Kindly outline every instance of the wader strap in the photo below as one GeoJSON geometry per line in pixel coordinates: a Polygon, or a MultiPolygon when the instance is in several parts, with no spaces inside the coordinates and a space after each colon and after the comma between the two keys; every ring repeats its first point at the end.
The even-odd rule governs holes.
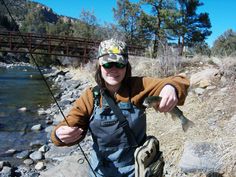
{"type": "Polygon", "coordinates": [[[138,145],[138,144],[132,131],[130,128],[127,120],[119,108],[115,103],[113,99],[109,96],[108,96],[109,94],[104,91],[102,91],[102,95],[106,100],[109,105],[110,106],[114,113],[117,117],[119,121],[119,125],[122,126],[127,136],[129,142],[132,147],[137,147],[138,145]]]}

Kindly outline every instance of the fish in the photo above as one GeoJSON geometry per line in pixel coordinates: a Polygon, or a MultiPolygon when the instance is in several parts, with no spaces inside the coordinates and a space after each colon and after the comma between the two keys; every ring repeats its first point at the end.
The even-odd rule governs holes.
{"type": "MultiPolygon", "coordinates": [[[[182,129],[185,133],[189,128],[194,126],[194,122],[185,117],[182,111],[176,106],[169,112],[173,119],[174,118],[176,117],[179,118],[181,122],[182,128],[182,129]]],[[[156,105],[160,102],[162,98],[159,96],[149,96],[145,98],[143,102],[143,105],[148,108],[152,108],[151,107],[155,108],[156,105]]]]}

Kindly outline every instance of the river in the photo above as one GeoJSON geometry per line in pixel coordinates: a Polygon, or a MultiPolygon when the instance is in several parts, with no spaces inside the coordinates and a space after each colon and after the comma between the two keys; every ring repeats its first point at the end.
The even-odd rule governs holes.
{"type": "Polygon", "coordinates": [[[52,99],[47,88],[38,71],[36,68],[29,66],[13,66],[11,67],[0,67],[0,160],[7,160],[11,161],[14,159],[10,156],[6,155],[6,151],[10,149],[14,149],[19,152],[23,150],[30,149],[30,143],[37,140],[41,141],[46,142],[46,133],[43,131],[39,132],[31,131],[31,126],[38,124],[42,124],[43,128],[45,125],[45,117],[37,115],[37,110],[40,108],[46,108],[52,103],[52,99]],[[26,111],[20,111],[19,108],[26,108],[26,111]]]}

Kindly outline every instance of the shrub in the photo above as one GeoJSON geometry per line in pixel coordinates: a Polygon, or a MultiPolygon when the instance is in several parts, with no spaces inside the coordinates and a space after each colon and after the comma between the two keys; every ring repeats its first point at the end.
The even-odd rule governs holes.
{"type": "Polygon", "coordinates": [[[235,33],[232,29],[228,30],[215,41],[212,48],[212,54],[215,56],[236,56],[236,31],[235,33]]]}

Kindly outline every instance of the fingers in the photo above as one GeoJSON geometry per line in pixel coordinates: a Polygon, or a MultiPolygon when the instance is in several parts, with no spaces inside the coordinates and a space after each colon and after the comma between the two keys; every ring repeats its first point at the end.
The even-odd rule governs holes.
{"type": "Polygon", "coordinates": [[[176,105],[178,102],[178,101],[175,89],[174,87],[170,85],[166,85],[166,87],[165,85],[161,91],[159,96],[163,97],[162,98],[162,99],[159,105],[158,110],[161,112],[168,112],[172,110],[176,105]]]}
{"type": "Polygon", "coordinates": [[[66,143],[70,143],[74,142],[78,140],[82,137],[83,130],[82,129],[77,127],[62,126],[60,127],[56,130],[56,135],[62,142],[66,143]]]}
{"type": "Polygon", "coordinates": [[[176,105],[178,101],[179,100],[175,97],[163,97],[159,105],[158,110],[161,112],[168,112],[172,110],[176,105]]]}
{"type": "Polygon", "coordinates": [[[79,140],[82,136],[83,135],[76,136],[76,137],[65,135],[60,138],[62,142],[66,143],[66,144],[75,142],[79,140]]]}

